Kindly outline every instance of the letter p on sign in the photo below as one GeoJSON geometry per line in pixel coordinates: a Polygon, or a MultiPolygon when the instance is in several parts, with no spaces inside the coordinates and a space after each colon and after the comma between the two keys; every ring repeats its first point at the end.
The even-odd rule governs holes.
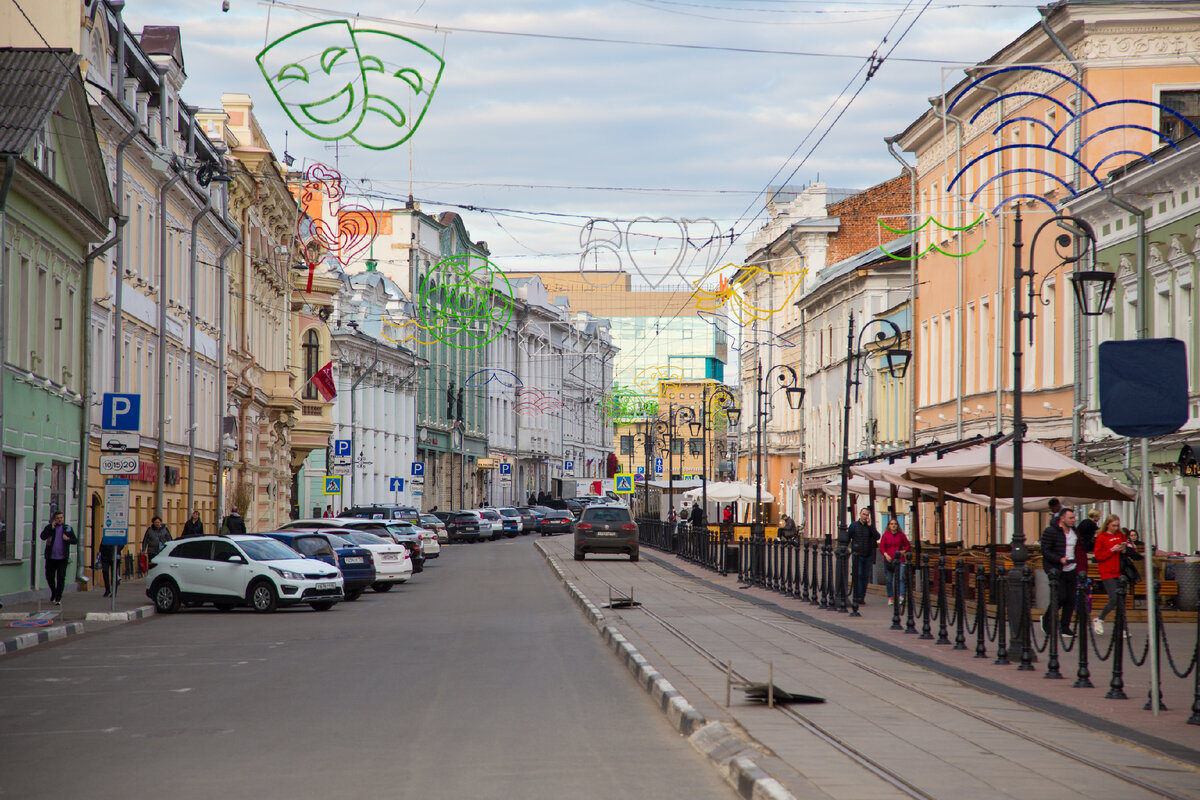
{"type": "Polygon", "coordinates": [[[131,394],[105,393],[103,397],[102,408],[102,429],[112,431],[137,431],[140,427],[140,394],[131,394]]]}

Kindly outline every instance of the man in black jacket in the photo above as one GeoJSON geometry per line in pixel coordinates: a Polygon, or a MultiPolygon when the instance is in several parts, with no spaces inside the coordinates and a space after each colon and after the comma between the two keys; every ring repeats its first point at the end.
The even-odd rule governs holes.
{"type": "Polygon", "coordinates": [[[226,518],[223,524],[223,532],[228,535],[242,535],[247,532],[244,520],[240,514],[239,509],[235,507],[226,518]]]}
{"type": "Polygon", "coordinates": [[[704,513],[699,503],[695,503],[691,510],[689,520],[692,527],[697,530],[701,530],[705,527],[704,522],[704,513]]]}
{"type": "MultiPolygon", "coordinates": [[[[1043,563],[1048,579],[1053,580],[1057,571],[1058,601],[1061,612],[1061,634],[1068,636],[1075,635],[1071,625],[1075,608],[1077,577],[1081,569],[1086,572],[1087,557],[1086,550],[1075,529],[1075,510],[1065,507],[1051,519],[1051,524],[1042,532],[1040,541],[1043,563]]],[[[1050,615],[1046,614],[1042,619],[1043,630],[1048,632],[1050,615]]]]}
{"type": "Polygon", "coordinates": [[[852,586],[856,600],[859,605],[864,604],[865,594],[870,577],[870,573],[880,535],[878,531],[871,523],[871,513],[869,508],[862,507],[858,520],[850,525],[848,531],[852,556],[852,586]]]}
{"type": "Polygon", "coordinates": [[[204,535],[203,525],[199,510],[194,510],[189,520],[185,523],[181,534],[181,538],[186,538],[204,535]]]}
{"type": "Polygon", "coordinates": [[[1099,527],[1098,522],[1100,515],[1099,509],[1094,508],[1088,512],[1086,518],[1079,522],[1077,529],[1077,533],[1080,541],[1083,545],[1085,550],[1089,553],[1093,552],[1095,539],[1099,527]]]}
{"type": "Polygon", "coordinates": [[[51,522],[44,527],[40,534],[40,539],[46,542],[44,553],[46,579],[51,592],[51,603],[60,606],[65,585],[65,579],[71,546],[77,543],[77,537],[71,526],[66,524],[63,512],[55,511],[52,516],[51,522]]]}

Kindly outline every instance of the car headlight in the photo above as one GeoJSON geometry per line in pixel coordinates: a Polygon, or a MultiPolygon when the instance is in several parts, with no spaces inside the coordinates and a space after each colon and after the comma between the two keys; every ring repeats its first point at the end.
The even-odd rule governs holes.
{"type": "Polygon", "coordinates": [[[281,569],[273,566],[269,568],[283,578],[289,580],[302,580],[303,576],[298,573],[281,569]]]}

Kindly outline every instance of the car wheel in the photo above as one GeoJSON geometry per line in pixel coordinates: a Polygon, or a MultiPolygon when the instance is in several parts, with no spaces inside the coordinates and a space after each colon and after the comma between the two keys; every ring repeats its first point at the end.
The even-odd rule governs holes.
{"type": "Polygon", "coordinates": [[[574,556],[574,560],[578,561],[582,561],[585,560],[585,554],[581,553],[575,553],[574,556]]]}
{"type": "Polygon", "coordinates": [[[392,588],[393,584],[389,582],[376,582],[371,585],[372,590],[378,593],[383,593],[387,592],[392,588]]]}
{"type": "Polygon", "coordinates": [[[630,560],[631,562],[635,562],[639,561],[639,553],[635,552],[630,554],[630,560]]]}
{"type": "Polygon", "coordinates": [[[181,605],[181,596],[177,585],[171,579],[162,579],[156,584],[153,594],[156,613],[176,613],[181,605]]]}
{"type": "Polygon", "coordinates": [[[250,587],[249,594],[250,605],[256,612],[265,613],[273,612],[277,609],[278,597],[274,587],[269,581],[263,580],[257,582],[250,587]]]}
{"type": "Polygon", "coordinates": [[[222,602],[220,603],[216,603],[214,604],[217,610],[223,612],[228,612],[233,610],[235,604],[226,602],[222,602]]]}
{"type": "Polygon", "coordinates": [[[309,604],[316,611],[328,611],[335,605],[335,601],[322,601],[309,604]]]}
{"type": "Polygon", "coordinates": [[[345,594],[345,599],[348,601],[355,601],[359,599],[363,593],[364,589],[356,589],[345,594]]]}

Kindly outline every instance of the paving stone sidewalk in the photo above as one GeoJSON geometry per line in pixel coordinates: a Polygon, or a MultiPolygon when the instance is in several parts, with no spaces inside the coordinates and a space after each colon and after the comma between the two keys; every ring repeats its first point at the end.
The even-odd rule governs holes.
{"type": "MultiPolygon", "coordinates": [[[[870,597],[861,619],[822,610],[772,592],[739,589],[735,576],[722,577],[669,556],[643,549],[639,565],[622,558],[593,557],[575,563],[568,536],[541,540],[572,581],[704,717],[742,731],[762,749],[759,765],[797,797],[861,799],[912,796],[912,788],[931,797],[1016,798],[1052,796],[1056,798],[1161,797],[1152,787],[1164,787],[1167,796],[1200,797],[1200,727],[1176,724],[1157,752],[1154,737],[1143,736],[1140,744],[1123,735],[1120,719],[1143,712],[1136,688],[1105,716],[1084,714],[1077,719],[1065,712],[1081,694],[1071,695],[1071,680],[1043,681],[1044,661],[1033,674],[997,666],[964,652],[934,645],[886,628],[891,622],[885,599],[870,597]],[[772,668],[776,684],[791,692],[822,696],[824,704],[795,706],[787,713],[748,703],[736,689],[727,708],[725,662],[740,676],[763,682],[772,668]],[[1015,699],[959,679],[976,672],[1001,685],[1017,674],[1022,683],[1015,699]],[[603,608],[612,592],[632,595],[641,607],[628,609],[603,608]],[[1138,777],[1142,786],[1119,779],[1097,767],[1104,764],[1138,777]],[[863,760],[851,762],[846,751],[859,751],[863,760]]],[[[1191,703],[1152,721],[1165,726],[1168,714],[1186,719],[1191,703]]],[[[1074,692],[1105,693],[1102,688],[1074,692]]]]}
{"type": "Polygon", "coordinates": [[[44,597],[17,603],[6,603],[0,610],[0,655],[86,632],[94,632],[110,626],[153,615],[153,607],[145,592],[144,579],[122,581],[116,598],[103,597],[103,590],[81,591],[67,591],[60,607],[50,604],[48,590],[44,592],[44,597]],[[33,627],[30,618],[41,613],[51,620],[48,625],[33,627]]]}

